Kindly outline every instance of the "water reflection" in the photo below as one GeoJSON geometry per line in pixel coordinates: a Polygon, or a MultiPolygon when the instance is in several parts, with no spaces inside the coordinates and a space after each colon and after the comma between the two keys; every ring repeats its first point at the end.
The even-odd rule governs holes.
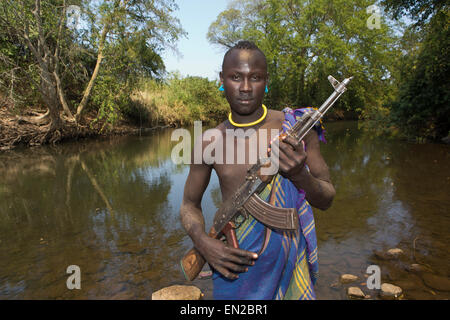
{"type": "Polygon", "coordinates": [[[82,143],[28,150],[3,154],[1,160],[0,174],[3,178],[0,183],[0,298],[144,298],[149,298],[152,292],[167,284],[182,279],[177,262],[187,248],[188,242],[179,222],[178,215],[181,194],[186,174],[186,167],[174,165],[170,159],[171,146],[169,130],[148,137],[119,139],[118,141],[82,143]],[[79,265],[82,273],[82,290],[69,291],[66,287],[66,268],[71,264],[79,265]]]}
{"type": "MultiPolygon", "coordinates": [[[[179,269],[179,259],[192,244],[180,225],[178,214],[188,167],[173,164],[170,157],[174,143],[170,143],[171,129],[141,137],[127,137],[104,141],[70,143],[62,146],[30,149],[0,154],[0,299],[22,298],[41,299],[116,299],[125,298],[148,299],[153,291],[169,285],[186,283],[179,269]],[[81,290],[68,290],[66,268],[71,264],[79,265],[82,273],[81,290]]],[[[346,298],[344,289],[330,287],[342,273],[354,273],[362,277],[369,264],[381,265],[383,280],[408,286],[408,298],[449,298],[448,291],[432,289],[425,284],[422,276],[406,272],[405,268],[413,262],[429,265],[436,275],[447,278],[450,273],[448,268],[449,254],[445,245],[449,240],[450,168],[449,147],[444,145],[417,145],[371,137],[359,130],[355,122],[340,122],[327,125],[327,145],[322,145],[322,152],[329,166],[338,193],[333,205],[327,212],[315,211],[319,246],[320,277],[316,289],[319,298],[346,298]],[[380,260],[376,253],[394,247],[401,247],[407,254],[398,262],[380,260]]],[[[220,202],[220,191],[217,177],[213,174],[202,204],[208,227],[220,202]]],[[[194,283],[206,291],[206,299],[211,297],[211,281],[197,279],[194,283]]]]}
{"type": "Polygon", "coordinates": [[[320,276],[317,288],[319,298],[328,299],[336,299],[345,298],[345,290],[330,288],[330,284],[335,283],[340,274],[351,273],[359,276],[361,280],[359,286],[370,294],[364,283],[366,268],[372,264],[380,264],[383,282],[395,283],[411,286],[411,282],[415,282],[413,295],[406,294],[407,298],[449,298],[448,292],[439,292],[432,288],[425,286],[419,277],[406,271],[411,263],[426,263],[433,266],[433,271],[447,279],[450,275],[448,267],[449,251],[438,243],[447,239],[450,225],[448,212],[450,184],[449,146],[435,144],[418,145],[397,141],[388,141],[370,136],[359,130],[356,123],[331,123],[328,135],[328,144],[321,149],[329,165],[332,178],[337,190],[337,195],[332,207],[326,212],[316,211],[316,225],[319,241],[319,250],[320,276]],[[378,253],[396,247],[403,249],[405,254],[400,261],[384,261],[378,253]],[[431,247],[437,255],[432,255],[423,251],[427,258],[419,261],[415,259],[426,243],[426,238],[433,239],[431,247]],[[421,250],[413,249],[413,242],[418,236],[421,240],[421,250]],[[426,205],[419,205],[425,201],[426,205]]]}

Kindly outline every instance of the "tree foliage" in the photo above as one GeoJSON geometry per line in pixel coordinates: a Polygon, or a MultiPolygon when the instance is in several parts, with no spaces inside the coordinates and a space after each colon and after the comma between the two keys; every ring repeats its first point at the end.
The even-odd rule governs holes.
{"type": "Polygon", "coordinates": [[[21,92],[27,85],[33,87],[34,99],[38,98],[49,111],[52,130],[61,127],[60,111],[64,109],[68,120],[73,120],[73,113],[78,121],[83,111],[92,97],[91,109],[98,110],[100,116],[110,114],[114,115],[108,120],[113,121],[124,105],[137,76],[158,77],[165,71],[160,53],[168,48],[175,48],[175,43],[184,33],[177,19],[171,15],[177,7],[173,0],[108,0],[98,1],[76,0],[5,0],[0,3],[0,73],[7,76],[0,83],[1,96],[8,96],[13,103],[17,101],[16,97],[23,96],[21,92]],[[77,5],[81,14],[81,20],[77,28],[70,28],[67,24],[68,12],[66,11],[70,5],[77,5]]]}
{"type": "Polygon", "coordinates": [[[395,125],[399,127],[406,136],[439,139],[450,134],[450,83],[448,75],[450,71],[450,15],[448,5],[445,1],[430,0],[416,1],[399,0],[395,1],[385,1],[389,8],[398,19],[407,14],[414,22],[405,32],[402,40],[406,47],[401,57],[399,82],[400,82],[398,94],[391,105],[391,119],[395,125]]]}
{"type": "Polygon", "coordinates": [[[438,12],[442,10],[449,3],[445,0],[383,0],[382,3],[388,11],[392,13],[394,18],[397,19],[401,18],[403,16],[407,15],[418,23],[421,24],[425,22],[429,17],[434,15],[438,12]]]}
{"type": "Polygon", "coordinates": [[[370,30],[367,25],[368,14],[366,10],[374,2],[369,0],[359,0],[350,2],[342,0],[333,1],[321,0],[314,1],[298,0],[246,0],[232,3],[228,9],[220,14],[215,22],[211,24],[208,34],[209,42],[225,47],[231,47],[237,39],[246,39],[254,41],[266,54],[269,74],[269,93],[266,102],[277,109],[287,105],[302,106],[318,106],[330,94],[331,88],[326,78],[329,73],[339,79],[352,75],[356,78],[335,110],[349,111],[355,114],[367,109],[380,107],[389,95],[393,70],[392,62],[397,54],[396,37],[385,19],[381,21],[381,28],[370,30]]]}

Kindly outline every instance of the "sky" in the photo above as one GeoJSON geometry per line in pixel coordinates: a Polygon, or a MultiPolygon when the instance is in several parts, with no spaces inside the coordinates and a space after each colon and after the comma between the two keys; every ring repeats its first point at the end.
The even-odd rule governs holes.
{"type": "Polygon", "coordinates": [[[229,0],[176,0],[179,8],[174,14],[180,21],[182,28],[188,33],[187,36],[180,39],[176,45],[181,56],[177,56],[173,51],[169,50],[165,51],[162,56],[167,72],[179,71],[183,77],[188,75],[206,77],[212,80],[218,80],[224,53],[224,49],[209,43],[206,37],[210,24],[215,21],[220,12],[226,9],[229,0]]]}

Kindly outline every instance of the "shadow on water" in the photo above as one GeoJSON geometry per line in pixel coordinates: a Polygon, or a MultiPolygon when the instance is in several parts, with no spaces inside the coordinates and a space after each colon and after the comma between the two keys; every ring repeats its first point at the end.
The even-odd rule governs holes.
{"type": "MultiPolygon", "coordinates": [[[[188,171],[188,166],[174,164],[171,160],[171,151],[176,142],[170,142],[171,129],[140,137],[125,137],[107,141],[78,142],[55,147],[44,147],[0,154],[0,295],[0,299],[149,299],[153,291],[172,284],[186,284],[179,267],[179,260],[192,244],[180,225],[178,212],[188,171]],[[78,265],[81,270],[81,290],[68,290],[66,268],[70,265],[78,265]]],[[[372,264],[380,265],[383,281],[404,286],[407,298],[449,298],[449,291],[441,287],[436,289],[429,277],[407,271],[409,264],[418,263],[431,267],[433,276],[448,280],[450,273],[448,267],[449,255],[448,248],[450,176],[449,146],[433,144],[419,145],[373,138],[358,129],[356,122],[340,122],[327,125],[327,144],[322,146],[322,152],[329,166],[337,194],[332,207],[325,212],[315,211],[319,250],[320,276],[315,290],[320,299],[346,299],[345,288],[330,287],[342,273],[352,273],[360,276],[359,286],[368,294],[374,294],[364,286],[366,268],[372,264]],[[406,255],[395,261],[382,259],[378,253],[394,247],[403,249],[406,255]]],[[[220,188],[214,173],[202,203],[207,225],[211,224],[213,214],[220,203],[220,188]]],[[[211,298],[211,280],[196,280],[194,284],[206,291],[206,298],[211,298]]]]}

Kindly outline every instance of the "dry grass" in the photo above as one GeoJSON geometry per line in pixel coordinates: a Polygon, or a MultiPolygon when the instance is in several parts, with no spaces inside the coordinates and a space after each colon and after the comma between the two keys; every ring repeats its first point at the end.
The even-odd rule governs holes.
{"type": "Polygon", "coordinates": [[[190,122],[188,119],[190,114],[189,108],[180,101],[170,102],[167,90],[162,88],[161,90],[151,90],[153,91],[145,90],[146,91],[138,90],[132,97],[132,101],[138,104],[140,108],[142,108],[146,114],[147,121],[149,121],[152,126],[160,125],[162,124],[172,126],[181,126],[190,122]]]}
{"type": "Polygon", "coordinates": [[[136,91],[132,98],[133,102],[137,104],[138,108],[144,113],[152,126],[164,124],[164,125],[181,126],[191,124],[197,120],[209,123],[215,122],[224,118],[228,112],[229,108],[227,101],[219,91],[214,82],[199,78],[175,79],[168,80],[168,83],[160,83],[150,80],[143,83],[140,90],[136,91]]]}

